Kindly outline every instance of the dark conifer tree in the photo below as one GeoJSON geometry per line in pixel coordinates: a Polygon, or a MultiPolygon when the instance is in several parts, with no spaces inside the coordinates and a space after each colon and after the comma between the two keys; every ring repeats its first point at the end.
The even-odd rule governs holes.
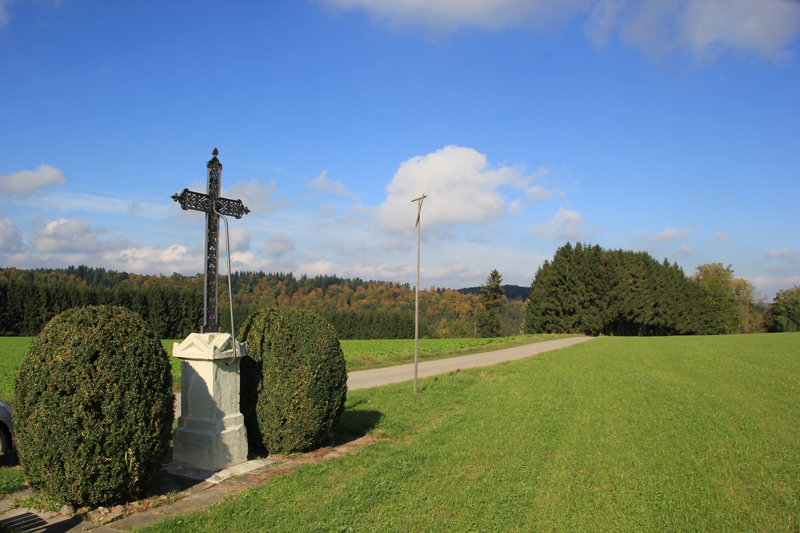
{"type": "Polygon", "coordinates": [[[501,330],[501,322],[500,317],[504,306],[503,299],[504,291],[501,285],[502,281],[502,277],[495,268],[489,275],[485,284],[481,289],[481,308],[478,312],[476,317],[478,330],[481,337],[496,337],[500,336],[501,330]]]}

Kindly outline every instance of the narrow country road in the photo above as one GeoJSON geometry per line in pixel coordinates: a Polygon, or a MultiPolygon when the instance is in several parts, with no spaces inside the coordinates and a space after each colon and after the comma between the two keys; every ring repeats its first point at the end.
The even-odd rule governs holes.
{"type": "MultiPolygon", "coordinates": [[[[418,377],[422,378],[462,369],[492,365],[566,347],[593,339],[593,337],[575,337],[537,343],[511,348],[444,359],[424,362],[418,364],[418,377]]],[[[413,380],[413,363],[398,366],[348,373],[348,390],[353,390],[373,387],[413,380]]],[[[181,409],[181,394],[176,392],[175,411],[175,417],[179,418],[181,409]]]]}
{"type": "MultiPolygon", "coordinates": [[[[491,365],[525,357],[569,346],[593,339],[593,337],[575,337],[531,344],[512,348],[418,363],[418,377],[422,378],[457,370],[491,365]]],[[[407,364],[398,366],[348,373],[348,390],[376,387],[388,384],[413,380],[414,364],[407,364]]]]}

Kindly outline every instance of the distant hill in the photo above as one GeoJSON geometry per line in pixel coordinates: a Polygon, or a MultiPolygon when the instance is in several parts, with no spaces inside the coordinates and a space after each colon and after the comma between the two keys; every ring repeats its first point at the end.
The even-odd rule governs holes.
{"type": "MultiPolygon", "coordinates": [[[[505,292],[505,296],[510,300],[516,300],[527,301],[531,290],[530,286],[509,285],[501,285],[505,292]]],[[[481,287],[471,287],[467,288],[457,289],[457,292],[467,295],[470,294],[480,296],[481,287]]]]}

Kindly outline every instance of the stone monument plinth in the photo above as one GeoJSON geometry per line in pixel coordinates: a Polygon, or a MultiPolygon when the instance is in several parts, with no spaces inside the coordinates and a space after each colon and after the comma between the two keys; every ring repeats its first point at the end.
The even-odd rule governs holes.
{"type": "Polygon", "coordinates": [[[248,453],[247,437],[242,414],[239,409],[240,393],[240,358],[246,356],[246,344],[239,344],[229,333],[192,333],[184,341],[173,345],[173,357],[181,358],[181,413],[173,438],[173,461],[175,465],[209,471],[217,471],[246,461],[248,453]],[[236,361],[230,364],[233,358],[233,345],[236,341],[236,361]]]}

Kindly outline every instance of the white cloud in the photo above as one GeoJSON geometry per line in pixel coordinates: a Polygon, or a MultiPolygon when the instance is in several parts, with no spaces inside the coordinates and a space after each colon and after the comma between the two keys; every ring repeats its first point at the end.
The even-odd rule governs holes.
{"type": "Polygon", "coordinates": [[[340,196],[356,197],[353,193],[347,190],[341,182],[327,180],[328,169],[321,171],[318,177],[306,184],[306,186],[324,192],[331,192],[340,196]]]}
{"type": "Polygon", "coordinates": [[[503,166],[493,169],[489,167],[486,156],[473,149],[451,145],[424,156],[416,156],[402,163],[387,188],[388,197],[377,209],[377,215],[380,226],[389,231],[411,231],[414,227],[418,207],[412,200],[426,194],[422,209],[422,220],[425,227],[450,226],[461,223],[482,223],[502,217],[506,211],[506,201],[498,191],[498,187],[514,185],[519,186],[530,180],[522,175],[522,169],[518,167],[503,166]]]}
{"type": "Polygon", "coordinates": [[[343,276],[342,272],[344,268],[340,265],[320,259],[313,262],[299,265],[298,271],[311,277],[328,274],[329,275],[335,274],[341,276],[343,276]]]}
{"type": "Polygon", "coordinates": [[[223,197],[227,197],[235,200],[240,198],[244,205],[254,214],[261,214],[270,212],[283,204],[283,201],[273,201],[272,198],[276,188],[276,182],[272,179],[267,186],[256,179],[251,180],[242,180],[238,181],[229,189],[223,192],[223,197]]]}
{"type": "Polygon", "coordinates": [[[516,199],[509,204],[509,212],[513,213],[517,213],[520,212],[523,207],[523,203],[521,199],[516,199]]]}
{"type": "Polygon", "coordinates": [[[11,3],[12,0],[0,0],[0,26],[7,24],[10,18],[10,16],[8,12],[7,5],[11,3]]]}
{"type": "Polygon", "coordinates": [[[790,263],[800,263],[800,258],[796,252],[793,252],[787,249],[782,249],[778,250],[774,249],[770,249],[766,254],[765,252],[765,258],[770,259],[786,259],[790,263]]]}
{"type": "Polygon", "coordinates": [[[278,234],[267,239],[267,243],[262,251],[267,254],[277,259],[281,258],[283,255],[295,250],[295,244],[291,239],[284,235],[278,234]]]}
{"type": "Polygon", "coordinates": [[[18,227],[8,218],[0,218],[0,253],[15,253],[19,252],[23,249],[23,245],[21,233],[18,227]]]}
{"type": "Polygon", "coordinates": [[[677,230],[672,228],[667,228],[661,232],[649,238],[647,242],[658,243],[662,243],[677,240],[684,239],[690,236],[690,229],[681,230],[677,230]]]}
{"type": "Polygon", "coordinates": [[[551,0],[424,0],[322,0],[329,5],[344,9],[363,9],[371,14],[378,20],[386,22],[392,26],[419,25],[435,32],[449,32],[459,28],[474,26],[492,30],[530,25],[542,28],[557,24],[586,9],[589,4],[589,0],[560,0],[556,2],[551,0]]]}
{"type": "Polygon", "coordinates": [[[130,247],[121,250],[102,253],[103,264],[112,269],[145,274],[145,273],[154,274],[178,272],[188,273],[193,272],[198,273],[203,271],[204,267],[203,260],[203,254],[191,252],[184,246],[175,244],[163,249],[154,246],[130,247]]]}
{"type": "Polygon", "coordinates": [[[749,281],[761,292],[768,297],[769,300],[772,300],[776,291],[789,289],[796,285],[800,285],[800,275],[795,275],[789,277],[779,278],[768,276],[744,277],[749,281]]]}
{"type": "Polygon", "coordinates": [[[675,251],[676,256],[677,255],[690,255],[694,254],[695,250],[692,246],[684,245],[675,251]]]}
{"type": "Polygon", "coordinates": [[[800,3],[784,0],[662,0],[651,2],[632,2],[628,0],[601,0],[595,4],[585,28],[588,37],[599,47],[604,47],[612,34],[617,33],[624,42],[642,49],[656,59],[677,50],[683,50],[702,62],[713,61],[722,50],[751,53],[767,60],[782,60],[789,54],[787,49],[800,32],[800,3]]]}
{"type": "Polygon", "coordinates": [[[551,199],[552,197],[556,195],[564,197],[564,193],[557,189],[550,190],[537,185],[530,188],[526,193],[526,197],[531,204],[551,199]]]}
{"type": "Polygon", "coordinates": [[[610,34],[615,30],[620,12],[625,6],[628,0],[600,0],[595,5],[587,22],[584,27],[588,38],[599,48],[603,48],[606,44],[610,34]]]}
{"type": "Polygon", "coordinates": [[[787,249],[783,249],[779,250],[775,249],[771,249],[765,253],[765,258],[780,258],[789,256],[791,253],[791,251],[787,249]]]}
{"type": "Polygon", "coordinates": [[[23,170],[9,174],[8,176],[0,175],[0,193],[6,194],[12,196],[26,197],[32,194],[38,189],[52,185],[65,183],[66,179],[61,170],[42,163],[36,167],[33,171],[27,170],[23,170]]]}
{"type": "Polygon", "coordinates": [[[581,240],[587,232],[580,227],[585,220],[579,213],[566,209],[562,207],[554,217],[546,223],[538,223],[531,229],[531,233],[547,240],[581,240]]]}
{"type": "Polygon", "coordinates": [[[707,242],[726,243],[731,241],[731,239],[727,232],[719,232],[714,235],[708,238],[707,242]]]}
{"type": "MultiPolygon", "coordinates": [[[[405,263],[369,263],[363,262],[352,265],[346,265],[329,261],[324,259],[317,259],[312,262],[299,265],[296,275],[306,274],[310,277],[321,275],[336,275],[342,277],[356,277],[367,280],[397,281],[411,280],[412,287],[416,276],[416,266],[405,263]]],[[[420,284],[421,288],[444,281],[450,283],[455,281],[466,280],[483,279],[486,275],[485,271],[469,269],[465,263],[460,263],[433,268],[420,268],[420,284]]]]}
{"type": "MultiPolygon", "coordinates": [[[[250,248],[251,236],[249,229],[244,227],[231,225],[229,232],[230,232],[230,241],[232,254],[239,252],[247,252],[250,248]]],[[[224,222],[220,229],[220,248],[224,250],[226,246],[224,227],[224,222]]]]}
{"type": "Polygon", "coordinates": [[[371,14],[373,18],[394,27],[408,26],[425,28],[431,33],[448,33],[463,27],[475,27],[497,31],[509,27],[531,27],[538,30],[549,30],[570,19],[577,17],[585,18],[584,26],[587,37],[600,48],[604,47],[613,35],[657,58],[677,50],[685,51],[701,62],[713,61],[718,53],[725,50],[750,53],[767,60],[781,60],[789,55],[788,48],[800,32],[800,2],[789,0],[658,0],[652,1],[610,0],[322,0],[326,4],[342,9],[361,9],[371,14]]]}
{"type": "Polygon", "coordinates": [[[690,46],[697,57],[713,57],[719,48],[729,48],[739,51],[748,51],[767,59],[781,59],[785,53],[783,49],[792,42],[800,31],[800,3],[784,0],[693,0],[688,3],[683,16],[680,40],[690,46]]]}
{"type": "Polygon", "coordinates": [[[35,251],[43,253],[81,253],[96,252],[102,250],[106,245],[95,236],[90,225],[85,221],[80,219],[68,220],[62,218],[45,224],[32,239],[35,251]]]}

